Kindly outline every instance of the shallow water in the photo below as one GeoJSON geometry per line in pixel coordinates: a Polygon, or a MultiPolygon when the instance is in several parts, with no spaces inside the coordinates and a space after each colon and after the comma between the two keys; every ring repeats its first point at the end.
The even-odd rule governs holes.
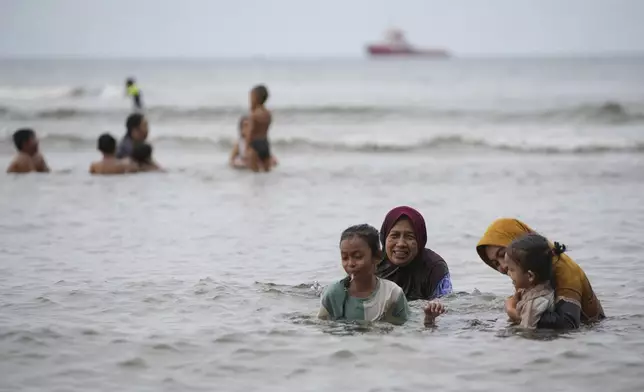
{"type": "MultiPolygon", "coordinates": [[[[458,145],[429,150],[396,151],[296,148],[278,148],[279,169],[264,176],[227,169],[226,150],[208,145],[179,145],[172,141],[155,141],[157,158],[170,172],[102,178],[87,176],[87,167],[96,154],[83,144],[44,139],[43,148],[54,172],[49,175],[0,176],[0,391],[246,391],[250,390],[353,391],[416,391],[427,388],[448,391],[584,390],[641,391],[644,385],[640,374],[644,364],[644,267],[641,262],[644,222],[644,155],[636,152],[550,153],[472,148],[458,145]],[[430,246],[449,263],[456,293],[444,300],[449,310],[432,330],[422,327],[421,303],[413,303],[413,320],[403,327],[346,325],[316,321],[320,287],[343,276],[337,248],[340,231],[352,224],[367,222],[378,227],[387,211],[400,203],[417,207],[427,219],[430,246]],[[511,282],[481,263],[473,247],[488,224],[499,216],[518,216],[553,240],[564,242],[587,273],[610,318],[596,326],[571,333],[528,335],[509,329],[503,313],[503,298],[512,292],[511,282]]],[[[5,144],[0,164],[4,168],[12,155],[5,144]]],[[[55,120],[47,120],[52,128],[62,126],[55,120]]]]}

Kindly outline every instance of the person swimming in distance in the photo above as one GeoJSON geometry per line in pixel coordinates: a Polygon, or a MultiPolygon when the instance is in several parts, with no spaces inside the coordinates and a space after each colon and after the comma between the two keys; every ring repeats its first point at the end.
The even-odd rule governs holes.
{"type": "Polygon", "coordinates": [[[39,151],[39,142],[35,132],[31,129],[27,128],[23,128],[14,132],[13,137],[13,141],[18,153],[12,161],[7,169],[7,173],[22,173],[37,172],[46,173],[50,171],[50,170],[43,156],[39,151]]]}
{"type": "Polygon", "coordinates": [[[134,78],[128,78],[125,83],[126,91],[126,95],[132,98],[133,110],[136,112],[143,110],[142,93],[136,82],[134,78]]]}
{"type": "Polygon", "coordinates": [[[153,160],[152,155],[153,149],[151,145],[146,143],[136,144],[132,152],[131,161],[138,167],[138,171],[144,172],[155,171],[163,171],[163,169],[153,160]]]}
{"type": "Polygon", "coordinates": [[[115,154],[116,150],[116,139],[106,132],[105,134],[100,135],[97,142],[97,148],[103,155],[102,160],[92,163],[89,170],[90,174],[104,175],[117,174],[121,174],[138,171],[138,166],[135,164],[126,160],[118,159],[115,154]]]}
{"type": "Polygon", "coordinates": [[[149,131],[149,125],[147,119],[143,114],[138,113],[134,113],[129,115],[126,121],[126,133],[119,144],[116,153],[116,158],[121,159],[127,158],[131,156],[133,149],[136,144],[144,143],[147,139],[149,131]]]}
{"type": "MultiPolygon", "coordinates": [[[[248,169],[248,163],[247,154],[248,148],[247,139],[249,131],[249,126],[250,124],[248,116],[242,116],[239,121],[238,126],[239,135],[237,143],[233,147],[229,159],[229,165],[234,168],[239,169],[248,169]]],[[[277,159],[271,154],[270,163],[271,167],[277,166],[277,159]]]]}
{"type": "Polygon", "coordinates": [[[409,317],[410,312],[404,292],[396,283],[376,276],[376,267],[382,257],[382,252],[380,248],[380,238],[377,229],[367,224],[348,227],[341,235],[340,242],[340,249],[342,266],[347,274],[347,277],[328,286],[322,294],[318,318],[322,319],[371,322],[378,321],[385,321],[397,325],[404,324],[409,317]]]}
{"type": "Polygon", "coordinates": [[[247,152],[247,162],[250,169],[255,172],[263,171],[268,172],[271,168],[271,156],[270,145],[268,139],[268,133],[272,120],[272,113],[264,106],[270,94],[264,85],[258,85],[252,88],[249,95],[250,104],[249,129],[247,139],[247,143],[249,148],[247,152]]]}

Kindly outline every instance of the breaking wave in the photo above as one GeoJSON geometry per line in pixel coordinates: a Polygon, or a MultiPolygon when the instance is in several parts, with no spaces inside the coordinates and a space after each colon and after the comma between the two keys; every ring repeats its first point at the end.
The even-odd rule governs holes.
{"type": "MultiPolygon", "coordinates": [[[[472,138],[459,135],[444,135],[415,141],[410,141],[406,144],[383,142],[378,142],[366,140],[349,142],[345,141],[326,141],[303,138],[273,138],[270,143],[278,150],[304,151],[373,153],[428,152],[445,150],[454,151],[503,151],[513,153],[564,154],[632,153],[644,153],[644,142],[637,142],[629,144],[599,142],[590,144],[567,145],[557,144],[537,144],[524,141],[513,143],[472,138]]],[[[188,149],[199,148],[211,148],[223,151],[229,150],[237,140],[228,137],[214,138],[190,136],[158,136],[152,138],[151,142],[174,148],[184,148],[188,149]]],[[[96,141],[94,135],[90,138],[77,135],[53,134],[42,134],[39,139],[46,145],[60,145],[93,147],[96,141]]],[[[5,144],[11,144],[10,135],[6,134],[0,143],[5,144]]]]}
{"type": "MultiPolygon", "coordinates": [[[[572,123],[595,124],[617,124],[644,123],[644,105],[635,105],[627,106],[617,102],[608,101],[600,104],[582,104],[577,106],[528,111],[496,109],[492,110],[464,109],[442,109],[418,107],[356,106],[287,106],[274,108],[275,118],[309,120],[324,118],[373,121],[389,117],[417,119],[465,121],[491,123],[572,123]]],[[[41,119],[58,120],[97,118],[113,119],[120,121],[128,114],[127,109],[87,109],[72,107],[63,107],[30,111],[0,106],[0,119],[24,121],[41,119]]],[[[218,120],[240,116],[247,109],[237,106],[195,107],[153,106],[145,111],[151,119],[167,121],[191,119],[210,120],[218,120]]],[[[82,90],[76,93],[83,94],[87,93],[82,90]]]]}

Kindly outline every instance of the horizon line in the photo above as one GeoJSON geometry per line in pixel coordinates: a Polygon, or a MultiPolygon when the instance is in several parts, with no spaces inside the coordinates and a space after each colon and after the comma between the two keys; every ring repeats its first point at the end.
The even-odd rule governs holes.
{"type": "Polygon", "coordinates": [[[468,59],[569,59],[592,58],[603,59],[607,58],[644,57],[644,50],[640,51],[613,51],[591,52],[557,52],[517,53],[456,53],[452,52],[450,57],[444,58],[436,58],[417,56],[378,56],[338,54],[311,55],[301,56],[282,54],[275,55],[211,56],[205,55],[201,56],[178,56],[158,55],[142,56],[120,55],[101,55],[57,54],[53,55],[41,54],[0,55],[0,61],[5,60],[107,60],[130,61],[134,60],[147,61],[169,60],[176,61],[203,61],[207,60],[214,61],[246,61],[250,60],[269,61],[291,60],[300,61],[331,60],[370,60],[374,61],[387,60],[447,61],[451,60],[468,59]]]}

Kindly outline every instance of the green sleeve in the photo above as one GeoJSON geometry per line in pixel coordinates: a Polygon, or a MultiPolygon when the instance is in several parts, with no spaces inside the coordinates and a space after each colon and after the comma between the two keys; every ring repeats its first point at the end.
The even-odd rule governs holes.
{"type": "Polygon", "coordinates": [[[336,282],[329,285],[324,291],[321,297],[321,304],[320,309],[318,313],[318,318],[322,319],[326,319],[335,320],[338,316],[336,309],[339,295],[343,294],[344,289],[340,283],[336,282]]]}

